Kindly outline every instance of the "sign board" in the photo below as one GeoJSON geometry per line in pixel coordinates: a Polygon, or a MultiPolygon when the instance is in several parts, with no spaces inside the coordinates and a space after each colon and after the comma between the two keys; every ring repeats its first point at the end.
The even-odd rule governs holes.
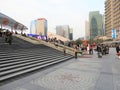
{"type": "Polygon", "coordinates": [[[117,30],[113,29],[111,35],[114,40],[116,37],[116,31],[117,30]]]}

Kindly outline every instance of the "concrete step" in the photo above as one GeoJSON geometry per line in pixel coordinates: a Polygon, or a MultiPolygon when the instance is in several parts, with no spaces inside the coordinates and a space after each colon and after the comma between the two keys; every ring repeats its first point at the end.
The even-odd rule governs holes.
{"type": "MultiPolygon", "coordinates": [[[[61,58],[61,56],[57,56],[55,57],[42,58],[38,58],[34,57],[34,59],[25,60],[23,59],[22,61],[10,63],[0,65],[0,69],[1,67],[0,72],[6,70],[6,69],[9,70],[10,69],[19,67],[31,64],[31,63],[42,62],[46,62],[44,61],[48,60],[48,58],[52,59],[61,58]]],[[[70,56],[64,56],[64,58],[68,57],[70,56]]]]}
{"type": "Polygon", "coordinates": [[[48,67],[47,66],[55,64],[60,62],[65,61],[68,59],[73,58],[71,57],[67,58],[60,59],[58,60],[59,59],[53,60],[49,60],[45,62],[39,63],[32,65],[24,67],[18,68],[13,70],[7,71],[9,72],[0,73],[0,78],[1,76],[0,81],[0,82],[4,81],[10,78],[12,78],[16,76],[24,74],[30,72],[40,69],[44,67],[48,67]]]}
{"type": "Polygon", "coordinates": [[[25,55],[17,54],[13,56],[14,55],[6,55],[6,57],[2,57],[1,55],[0,64],[12,62],[16,62],[20,60],[22,59],[20,58],[26,59],[30,59],[31,57],[31,59],[35,57],[33,56],[39,57],[37,58],[41,58],[45,57],[43,58],[50,57],[54,56],[52,57],[57,56],[64,56],[62,54],[56,53],[48,53],[50,54],[46,53],[40,53],[36,54],[30,54],[32,55],[29,54],[25,55]],[[46,55],[47,54],[49,55],[46,55]],[[19,57],[18,58],[18,56],[19,56],[19,57]]]}
{"type": "Polygon", "coordinates": [[[44,64],[57,60],[62,59],[66,59],[63,57],[59,58],[60,59],[57,58],[53,59],[51,58],[46,60],[42,60],[42,63],[41,61],[33,62],[31,64],[31,62],[26,65],[23,66],[25,67],[20,67],[12,69],[5,71],[1,72],[0,75],[1,76],[11,73],[15,72],[26,69],[36,66],[44,64]]]}
{"type": "MultiPolygon", "coordinates": [[[[56,57],[65,57],[63,55],[60,54],[58,55],[57,54],[54,54],[54,55],[48,55],[47,57],[46,55],[40,55],[40,56],[36,56],[35,54],[34,56],[28,56],[28,57],[14,57],[14,58],[13,57],[8,57],[8,58],[2,58],[2,61],[0,61],[0,63],[1,64],[0,67],[4,67],[4,65],[2,65],[2,64],[9,65],[8,63],[14,63],[14,62],[24,62],[25,60],[28,60],[31,61],[31,59],[34,59],[35,57],[34,56],[36,56],[36,58],[39,58],[39,59],[51,58],[51,57],[55,57],[55,55],[56,55],[56,57]],[[21,58],[23,58],[21,59],[21,58]]],[[[70,55],[67,55],[70,56],[70,55]]]]}
{"type": "Polygon", "coordinates": [[[51,65],[65,61],[69,59],[73,58],[73,56],[66,54],[68,55],[64,56],[63,52],[59,51],[49,47],[49,46],[50,45],[46,46],[42,44],[37,45],[30,43],[18,38],[14,37],[13,36],[13,41],[12,45],[8,45],[10,44],[4,42],[4,38],[0,38],[0,44],[1,42],[0,47],[0,84],[4,82],[2,81],[10,81],[8,80],[13,79],[18,76],[25,75],[28,73],[30,73],[34,71],[38,70],[51,65]]]}

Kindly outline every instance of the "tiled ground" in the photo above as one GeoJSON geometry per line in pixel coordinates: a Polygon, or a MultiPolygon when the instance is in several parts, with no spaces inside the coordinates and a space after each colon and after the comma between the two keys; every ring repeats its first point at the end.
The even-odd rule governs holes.
{"type": "Polygon", "coordinates": [[[85,62],[77,61],[73,63],[63,67],[63,68],[57,70],[46,75],[47,76],[40,77],[31,81],[31,83],[36,85],[41,86],[45,88],[47,88],[51,90],[93,90],[94,87],[98,78],[100,73],[101,63],[99,62],[93,62],[95,63],[89,62],[85,62]]]}

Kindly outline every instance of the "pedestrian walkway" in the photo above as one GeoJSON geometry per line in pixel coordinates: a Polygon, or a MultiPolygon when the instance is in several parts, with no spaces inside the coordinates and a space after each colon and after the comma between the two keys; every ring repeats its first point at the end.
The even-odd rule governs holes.
{"type": "Polygon", "coordinates": [[[72,59],[66,62],[51,67],[43,70],[37,73],[15,81],[8,84],[6,84],[2,86],[0,86],[0,90],[120,90],[120,60],[117,58],[114,47],[113,49],[110,49],[110,54],[103,56],[103,58],[97,58],[97,53],[93,53],[95,54],[91,57],[93,58],[84,58],[72,59]]]}

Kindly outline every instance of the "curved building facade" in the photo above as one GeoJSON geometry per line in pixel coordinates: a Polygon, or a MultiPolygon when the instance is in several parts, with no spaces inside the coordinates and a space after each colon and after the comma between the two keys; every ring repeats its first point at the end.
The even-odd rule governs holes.
{"type": "Polygon", "coordinates": [[[89,13],[89,17],[90,31],[90,39],[93,39],[97,36],[101,36],[102,35],[103,25],[103,18],[102,14],[99,13],[99,11],[94,11],[89,13]]]}

